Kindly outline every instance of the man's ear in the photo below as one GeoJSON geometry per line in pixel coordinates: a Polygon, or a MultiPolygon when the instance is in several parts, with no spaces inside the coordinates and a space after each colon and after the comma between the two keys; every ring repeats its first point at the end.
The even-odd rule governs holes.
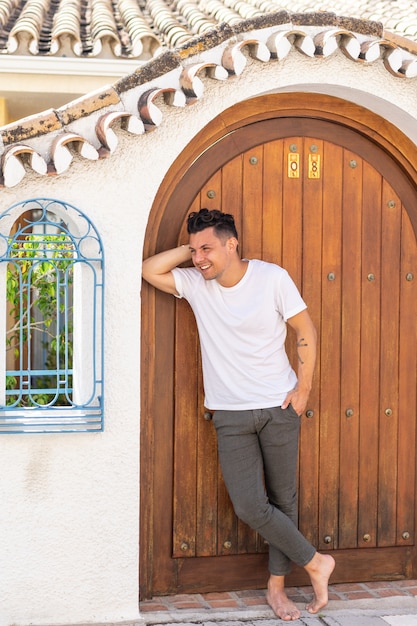
{"type": "Polygon", "coordinates": [[[238,248],[238,240],[234,237],[230,237],[227,241],[227,246],[229,251],[232,252],[236,251],[238,248]]]}

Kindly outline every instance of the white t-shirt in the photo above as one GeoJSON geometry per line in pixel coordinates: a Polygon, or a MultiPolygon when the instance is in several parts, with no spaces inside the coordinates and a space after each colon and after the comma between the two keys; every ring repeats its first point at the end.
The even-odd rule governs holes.
{"type": "Polygon", "coordinates": [[[205,280],[196,268],[174,268],[173,273],[178,296],[186,299],[192,307],[196,319],[201,345],[205,399],[205,407],[214,410],[242,410],[280,406],[289,391],[295,387],[297,379],[285,351],[286,321],[307,307],[288,272],[277,265],[258,260],[250,260],[245,274],[238,284],[229,288],[222,287],[216,280],[205,280]]]}

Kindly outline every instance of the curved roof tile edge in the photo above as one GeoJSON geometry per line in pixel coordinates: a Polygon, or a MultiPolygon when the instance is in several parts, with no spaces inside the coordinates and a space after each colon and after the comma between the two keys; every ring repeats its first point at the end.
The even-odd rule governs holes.
{"type": "Polygon", "coordinates": [[[336,16],[332,13],[289,14],[285,10],[242,21],[235,27],[223,24],[175,49],[164,53],[114,84],[73,101],[58,109],[51,109],[0,128],[0,187],[13,187],[19,184],[30,170],[42,175],[57,176],[68,170],[76,152],[90,161],[108,157],[117,149],[118,141],[113,125],[118,124],[132,134],[142,134],[155,129],[162,121],[162,113],[153,101],[162,94],[166,103],[175,106],[185,106],[202,97],[205,88],[199,74],[218,80],[227,80],[229,76],[242,74],[248,61],[242,50],[246,47],[252,57],[262,62],[281,61],[293,48],[311,57],[324,58],[339,49],[353,62],[368,63],[382,60],[386,69],[395,76],[403,78],[417,77],[417,45],[405,38],[384,32],[382,23],[336,16]],[[90,116],[93,127],[88,137],[82,119],[90,116]]]}

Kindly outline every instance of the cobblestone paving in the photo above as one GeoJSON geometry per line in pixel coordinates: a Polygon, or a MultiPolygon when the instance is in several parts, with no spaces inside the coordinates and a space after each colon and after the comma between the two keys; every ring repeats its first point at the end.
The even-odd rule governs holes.
{"type": "MultiPolygon", "coordinates": [[[[417,580],[404,581],[338,584],[329,586],[329,605],[314,617],[303,610],[300,619],[290,622],[295,626],[417,626],[417,580]]],[[[183,626],[276,626],[285,622],[276,618],[265,601],[265,590],[248,590],[219,593],[191,594],[158,597],[141,602],[140,607],[142,617],[149,626],[174,626],[179,623],[183,626]]],[[[312,591],[311,587],[297,587],[288,589],[288,596],[302,608],[311,597],[312,591]]]]}

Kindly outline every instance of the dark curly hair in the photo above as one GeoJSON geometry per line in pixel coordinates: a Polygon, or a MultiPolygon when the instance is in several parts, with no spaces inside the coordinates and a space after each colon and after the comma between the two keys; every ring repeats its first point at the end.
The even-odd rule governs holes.
{"type": "Polygon", "coordinates": [[[207,228],[213,227],[216,236],[220,238],[229,237],[234,237],[238,240],[238,234],[235,224],[234,217],[230,214],[224,213],[216,209],[210,210],[206,208],[202,208],[200,211],[190,213],[187,220],[187,230],[190,235],[201,231],[207,228]]]}

